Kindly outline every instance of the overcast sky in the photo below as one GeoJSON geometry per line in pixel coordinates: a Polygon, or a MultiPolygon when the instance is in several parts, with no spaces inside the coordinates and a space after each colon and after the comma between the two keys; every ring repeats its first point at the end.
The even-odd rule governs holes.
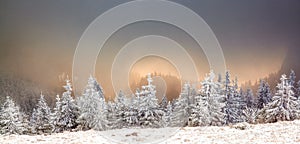
{"type": "MultiPolygon", "coordinates": [[[[47,85],[51,85],[57,81],[57,76],[65,72],[71,75],[72,59],[79,39],[83,32],[94,19],[105,11],[127,1],[111,0],[61,0],[51,1],[29,0],[25,1],[19,0],[0,0],[0,71],[6,73],[13,73],[47,85]]],[[[270,73],[279,71],[285,62],[285,69],[300,67],[298,55],[300,53],[299,43],[300,39],[300,1],[296,0],[253,0],[249,1],[243,0],[208,0],[204,1],[194,0],[175,0],[179,3],[191,9],[201,16],[209,25],[216,35],[223,49],[228,69],[242,81],[252,80],[253,81],[268,75],[270,73]],[[292,57],[286,56],[287,52],[292,57]]],[[[150,23],[140,27],[152,32],[154,28],[169,27],[167,26],[157,25],[149,28],[150,23]]],[[[126,30],[133,30],[137,29],[132,26],[126,30]]],[[[174,29],[175,34],[181,33],[174,29]]],[[[207,68],[203,68],[206,70],[201,73],[207,73],[207,68]]],[[[97,72],[101,73],[100,68],[97,72]]]]}

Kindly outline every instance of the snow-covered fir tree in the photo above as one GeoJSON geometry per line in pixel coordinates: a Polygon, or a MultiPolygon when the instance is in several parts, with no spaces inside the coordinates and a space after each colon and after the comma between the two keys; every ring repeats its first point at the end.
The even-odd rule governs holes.
{"type": "Polygon", "coordinates": [[[183,95],[184,93],[187,97],[188,107],[187,106],[188,112],[187,110],[188,114],[189,116],[191,113],[191,107],[194,103],[195,105],[195,98],[197,95],[197,91],[194,85],[193,87],[189,82],[186,82],[184,85],[184,91],[183,95]]]}
{"type": "Polygon", "coordinates": [[[246,92],[242,95],[241,94],[242,101],[240,103],[240,109],[242,113],[238,115],[240,115],[240,121],[238,122],[242,122],[255,123],[255,122],[257,115],[257,111],[258,111],[257,107],[257,103],[255,99],[253,94],[252,89],[248,88],[247,88],[246,92]]]}
{"type": "MultiPolygon", "coordinates": [[[[223,96],[223,100],[225,100],[225,96],[223,92],[223,85],[222,80],[220,83],[219,80],[215,81],[214,82],[214,78],[213,81],[216,87],[215,86],[216,93],[224,95],[223,96]]],[[[211,74],[212,72],[214,76],[214,74],[212,70],[211,69],[211,74]]]]}
{"type": "MultiPolygon", "coordinates": [[[[205,126],[209,125],[210,121],[210,116],[208,108],[208,97],[206,95],[202,95],[200,94],[195,97],[195,103],[190,106],[191,110],[191,112],[188,119],[188,126],[194,126],[192,127],[199,126],[205,126]]],[[[176,126],[182,126],[180,123],[176,126]]],[[[171,121],[174,121],[172,118],[171,121]]]]}
{"type": "Polygon", "coordinates": [[[247,99],[246,94],[247,90],[246,92],[241,88],[240,87],[239,93],[238,93],[241,98],[241,99],[242,106],[245,106],[242,108],[245,108],[247,104],[247,99]]]}
{"type": "Polygon", "coordinates": [[[215,75],[212,70],[202,83],[202,87],[201,94],[206,98],[201,100],[206,100],[205,104],[206,102],[207,109],[209,113],[209,125],[221,125],[225,123],[224,116],[225,118],[225,114],[222,111],[225,105],[225,103],[223,103],[223,100],[225,96],[221,94],[219,83],[214,81],[215,77],[215,75]]]}
{"type": "Polygon", "coordinates": [[[83,95],[77,99],[77,103],[79,107],[79,116],[77,120],[77,121],[80,125],[80,129],[86,130],[89,129],[100,130],[104,130],[108,127],[107,116],[107,108],[102,89],[99,89],[99,85],[96,80],[96,79],[91,76],[90,76],[88,80],[88,83],[85,90],[84,91],[83,95]]]}
{"type": "Polygon", "coordinates": [[[236,75],[234,82],[233,80],[234,85],[233,86],[235,90],[236,91],[237,91],[239,87],[238,86],[238,79],[236,75]]]}
{"type": "Polygon", "coordinates": [[[53,128],[53,126],[51,123],[51,111],[47,104],[45,98],[44,100],[44,96],[41,92],[40,98],[32,114],[32,117],[30,122],[32,127],[32,133],[40,134],[45,133],[51,133],[53,128]]]}
{"type": "Polygon", "coordinates": [[[99,84],[95,78],[91,75],[90,76],[88,80],[88,85],[91,85],[88,87],[92,87],[97,94],[101,99],[105,100],[104,93],[104,91],[100,84],[99,84]]]}
{"type": "Polygon", "coordinates": [[[258,108],[254,107],[246,107],[243,111],[243,113],[245,117],[245,122],[251,123],[253,123],[251,124],[256,123],[257,115],[258,117],[258,108]]]}
{"type": "Polygon", "coordinates": [[[225,80],[223,82],[223,93],[225,97],[225,108],[224,106],[223,111],[225,114],[225,119],[226,123],[229,123],[230,115],[229,116],[229,111],[227,109],[229,108],[229,104],[228,100],[229,100],[232,94],[231,89],[232,89],[230,83],[231,82],[230,79],[230,75],[229,71],[226,71],[225,76],[225,80]]]}
{"type": "Polygon", "coordinates": [[[298,98],[297,94],[297,90],[296,85],[297,84],[296,81],[296,75],[294,71],[295,70],[291,70],[289,77],[289,83],[290,83],[292,87],[292,91],[294,92],[294,96],[297,98],[298,98]]]}
{"type": "MultiPolygon", "coordinates": [[[[29,121],[29,123],[30,131],[28,132],[32,133],[36,133],[35,129],[35,125],[37,118],[36,114],[37,114],[36,110],[34,107],[29,121]]],[[[50,119],[51,120],[50,123],[52,123],[52,120],[50,119]]]]}
{"type": "Polygon", "coordinates": [[[171,117],[170,126],[177,127],[183,126],[187,125],[188,119],[189,118],[187,118],[189,114],[188,113],[188,98],[189,86],[186,82],[186,84],[184,84],[181,94],[179,96],[175,101],[173,99],[173,114],[172,112],[171,117]]]}
{"type": "Polygon", "coordinates": [[[124,111],[123,118],[124,123],[123,127],[132,127],[137,126],[139,125],[138,114],[139,109],[140,97],[137,95],[138,96],[132,95],[128,102],[126,104],[124,110],[123,110],[120,112],[124,111]]]}
{"type": "Polygon", "coordinates": [[[137,97],[141,98],[140,99],[138,115],[139,125],[143,127],[157,127],[155,128],[162,127],[163,125],[162,116],[164,115],[164,111],[159,108],[158,100],[156,96],[156,92],[155,87],[152,83],[153,81],[150,74],[148,74],[148,79],[147,77],[148,85],[144,86],[142,86],[142,90],[141,91],[136,93],[137,97]]]}
{"type": "Polygon", "coordinates": [[[246,107],[251,108],[256,107],[255,103],[255,99],[252,91],[250,88],[248,88],[245,94],[246,102],[246,107]]]}
{"type": "MultiPolygon", "coordinates": [[[[53,125],[53,129],[52,132],[61,132],[62,130],[58,127],[59,123],[59,119],[61,116],[61,100],[59,95],[56,96],[56,101],[55,106],[53,110],[54,110],[52,114],[51,115],[51,124],[53,125]]],[[[32,115],[32,119],[34,119],[35,115],[32,115]]],[[[36,113],[34,108],[33,113],[34,114],[36,113]]]]}
{"type": "Polygon", "coordinates": [[[109,123],[114,126],[111,128],[123,128],[125,124],[124,119],[127,103],[125,95],[123,92],[124,91],[120,91],[116,97],[115,98],[114,103],[115,101],[114,108],[115,106],[113,113],[113,117],[112,119],[114,119],[109,123]]]}
{"type": "Polygon", "coordinates": [[[260,109],[261,109],[271,101],[272,99],[270,88],[269,84],[265,81],[264,80],[260,80],[260,85],[258,89],[257,96],[257,108],[260,109]]]}
{"type": "Polygon", "coordinates": [[[108,122],[108,124],[106,125],[108,125],[107,129],[114,129],[118,128],[117,119],[118,121],[117,108],[117,104],[115,102],[109,101],[108,101],[106,105],[107,107],[107,118],[106,118],[108,122]]]}
{"type": "Polygon", "coordinates": [[[189,119],[189,126],[196,126],[217,125],[221,125],[225,123],[225,107],[226,98],[225,96],[227,90],[227,94],[228,93],[230,81],[229,80],[229,73],[228,71],[226,75],[227,79],[228,80],[223,83],[228,86],[224,86],[224,90],[222,90],[222,84],[221,75],[219,75],[218,80],[214,82],[215,76],[215,75],[211,69],[211,72],[205,78],[201,83],[202,87],[199,94],[195,97],[195,103],[191,105],[191,111],[189,119]]]}
{"type": "MultiPolygon", "coordinates": [[[[226,73],[226,78],[224,84],[225,85],[224,88],[226,98],[225,107],[225,120],[227,124],[232,123],[237,123],[242,122],[244,121],[243,110],[245,108],[245,104],[242,96],[240,96],[238,91],[236,90],[238,89],[237,85],[231,86],[230,83],[229,78],[230,80],[230,75],[228,71],[226,73]]],[[[235,83],[234,80],[233,83],[235,83]]]]}
{"type": "Polygon", "coordinates": [[[70,81],[71,80],[66,80],[66,84],[64,87],[66,91],[62,94],[61,103],[61,119],[60,117],[61,122],[60,122],[62,127],[63,125],[65,131],[66,130],[70,130],[76,127],[77,126],[76,121],[76,120],[78,116],[78,107],[75,102],[75,101],[71,95],[72,91],[72,87],[70,81]]]}
{"type": "Polygon", "coordinates": [[[168,105],[168,101],[166,95],[164,95],[160,104],[160,106],[162,109],[166,109],[167,105],[168,105]]]}
{"type": "Polygon", "coordinates": [[[195,103],[195,98],[197,94],[198,94],[196,89],[195,86],[191,86],[188,100],[188,105],[190,106],[195,103]]]}
{"type": "Polygon", "coordinates": [[[127,103],[126,98],[126,97],[123,91],[120,90],[117,96],[116,95],[114,102],[115,100],[115,102],[118,106],[119,107],[124,108],[126,105],[126,101],[127,103]]]}
{"type": "Polygon", "coordinates": [[[164,125],[162,126],[167,127],[168,127],[170,123],[171,117],[171,116],[173,109],[171,102],[169,101],[167,105],[165,110],[165,114],[163,116],[163,121],[164,125]]]}
{"type": "Polygon", "coordinates": [[[296,75],[294,71],[295,70],[291,70],[289,77],[289,81],[291,86],[294,86],[296,82],[296,75]]]}
{"type": "Polygon", "coordinates": [[[0,112],[0,134],[25,134],[27,131],[28,125],[27,121],[22,112],[20,112],[19,107],[15,105],[14,101],[8,96],[7,95],[6,100],[2,106],[0,112]]]}
{"type": "Polygon", "coordinates": [[[74,100],[71,95],[72,93],[72,87],[71,83],[69,79],[66,80],[66,85],[62,87],[64,87],[66,91],[63,94],[61,100],[60,100],[58,96],[57,99],[55,110],[53,114],[54,124],[53,122],[54,128],[54,132],[61,132],[66,130],[70,130],[74,129],[77,125],[76,120],[78,116],[78,108],[74,100]]]}
{"type": "Polygon", "coordinates": [[[230,75],[229,71],[226,71],[225,75],[224,86],[224,92],[226,99],[230,99],[229,98],[231,94],[231,88],[232,90],[230,83],[230,75]]]}
{"type": "Polygon", "coordinates": [[[190,104],[191,90],[192,90],[191,86],[189,82],[185,82],[184,86],[183,84],[183,89],[181,94],[183,94],[187,99],[188,106],[190,104]]]}
{"type": "MultiPolygon", "coordinates": [[[[186,106],[187,111],[187,115],[190,115],[191,113],[191,105],[195,103],[195,97],[197,94],[196,90],[194,90],[196,89],[192,87],[189,82],[185,82],[185,84],[183,86],[183,91],[182,89],[181,95],[183,95],[187,100],[187,108],[186,106]]],[[[176,103],[176,101],[173,102],[176,103]]]]}
{"type": "Polygon", "coordinates": [[[281,82],[277,84],[277,91],[273,98],[272,97],[272,102],[271,102],[264,107],[259,113],[259,121],[262,122],[274,122],[288,120],[293,120],[297,118],[299,118],[299,112],[297,100],[292,89],[293,86],[291,84],[285,74],[283,74],[280,79],[281,82]]]}

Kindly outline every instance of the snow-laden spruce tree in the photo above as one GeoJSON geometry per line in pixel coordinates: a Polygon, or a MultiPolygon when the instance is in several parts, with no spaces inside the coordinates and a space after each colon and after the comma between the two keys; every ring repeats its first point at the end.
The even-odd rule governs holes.
{"type": "Polygon", "coordinates": [[[181,93],[177,99],[173,100],[173,111],[171,115],[170,126],[175,127],[179,127],[187,125],[189,113],[188,115],[188,96],[189,86],[186,82],[183,87],[181,93]]]}
{"type": "MultiPolygon", "coordinates": [[[[59,119],[61,116],[61,100],[58,94],[56,97],[56,101],[53,113],[51,113],[51,124],[53,125],[53,129],[52,132],[61,132],[62,130],[58,127],[59,123],[59,119]]],[[[32,122],[35,118],[35,115],[32,115],[32,120],[33,118],[32,122]]],[[[36,111],[34,108],[33,113],[33,114],[37,113],[34,111],[36,111]]]]}
{"type": "Polygon", "coordinates": [[[45,98],[44,100],[44,96],[41,92],[40,98],[36,106],[36,107],[33,112],[32,115],[30,123],[32,129],[32,133],[38,134],[47,133],[51,133],[53,128],[53,126],[51,123],[51,111],[47,104],[45,98]]]}
{"type": "MultiPolygon", "coordinates": [[[[225,120],[227,124],[232,123],[237,123],[242,122],[244,121],[243,110],[245,108],[245,104],[243,98],[239,93],[237,90],[238,88],[236,85],[232,86],[231,87],[230,80],[230,75],[228,71],[226,73],[226,78],[224,84],[224,93],[226,97],[225,108],[224,107],[225,115],[225,120]]],[[[235,83],[234,80],[233,83],[235,83]]]]}
{"type": "Polygon", "coordinates": [[[182,94],[186,95],[187,99],[188,106],[187,109],[188,115],[192,114],[191,113],[191,107],[194,103],[195,105],[195,98],[197,95],[198,94],[196,90],[195,86],[193,86],[188,82],[187,81],[184,85],[184,93],[182,94]]]}
{"type": "Polygon", "coordinates": [[[169,101],[166,107],[165,112],[162,119],[163,119],[163,121],[164,125],[162,126],[167,127],[168,127],[170,123],[171,119],[171,116],[173,109],[171,102],[169,101]]]}
{"type": "Polygon", "coordinates": [[[188,99],[188,105],[190,106],[194,104],[195,104],[195,98],[197,94],[198,94],[196,89],[195,86],[191,86],[188,99]]]}
{"type": "Polygon", "coordinates": [[[242,112],[242,116],[241,118],[242,120],[238,122],[242,122],[242,121],[250,123],[255,123],[256,121],[258,109],[257,107],[257,103],[254,97],[252,90],[249,88],[247,88],[246,93],[245,92],[242,96],[243,101],[240,103],[242,112]]]}
{"type": "MultiPolygon", "coordinates": [[[[202,98],[203,101],[205,101],[207,107],[209,118],[208,116],[208,121],[209,121],[208,125],[212,125],[216,126],[217,125],[221,125],[225,123],[225,114],[223,113],[223,109],[225,106],[225,102],[224,104],[223,100],[225,96],[221,94],[221,88],[219,83],[214,81],[215,77],[215,75],[213,71],[212,71],[205,77],[204,81],[201,82],[202,87],[201,90],[201,94],[206,98],[202,98]]],[[[204,125],[206,125],[205,122],[204,125]]]]}
{"type": "MultiPolygon", "coordinates": [[[[29,120],[29,132],[34,134],[35,132],[36,134],[35,128],[35,124],[37,119],[36,116],[37,118],[36,113],[37,115],[36,110],[34,107],[31,115],[31,116],[29,120]]],[[[50,123],[52,123],[52,120],[50,119],[51,120],[50,123]]]]}
{"type": "Polygon", "coordinates": [[[27,121],[26,121],[23,113],[21,111],[20,113],[19,107],[15,105],[14,101],[8,96],[7,96],[5,101],[1,108],[0,115],[0,134],[22,134],[26,133],[28,129],[28,125],[27,121]]]}
{"type": "Polygon", "coordinates": [[[142,90],[141,91],[136,93],[137,97],[141,98],[140,99],[138,115],[139,125],[143,127],[153,127],[158,128],[163,126],[162,116],[164,115],[164,111],[159,108],[158,100],[156,96],[156,92],[155,87],[152,83],[153,81],[150,74],[148,74],[148,79],[147,77],[148,85],[142,86],[142,90]]]}
{"type": "MultiPolygon", "coordinates": [[[[208,97],[205,95],[200,94],[195,97],[195,103],[190,106],[190,110],[191,112],[188,119],[188,126],[193,126],[191,127],[200,126],[206,126],[210,124],[210,116],[208,108],[208,97]]],[[[183,124],[179,125],[180,123],[179,122],[178,126],[183,126],[181,125],[183,124]]],[[[173,119],[170,120],[173,121],[173,119]]],[[[183,122],[185,122],[184,120],[183,122]]]]}
{"type": "Polygon", "coordinates": [[[297,100],[292,89],[293,86],[291,84],[285,74],[283,74],[280,79],[281,81],[277,86],[277,91],[273,98],[271,102],[264,107],[259,113],[259,122],[274,122],[288,120],[293,120],[297,118],[299,118],[299,112],[297,100]]]}
{"type": "Polygon", "coordinates": [[[256,123],[256,121],[258,114],[258,108],[254,107],[246,107],[243,111],[244,116],[245,118],[245,122],[252,123],[250,124],[256,123]]]}
{"type": "Polygon", "coordinates": [[[123,91],[120,90],[118,94],[115,98],[115,100],[114,100],[117,105],[117,107],[121,108],[121,110],[125,108],[127,101],[127,99],[123,91]]]}
{"type": "Polygon", "coordinates": [[[245,92],[242,87],[241,87],[238,92],[237,92],[240,97],[240,99],[241,103],[240,101],[241,106],[240,104],[241,109],[246,109],[247,105],[247,95],[246,97],[247,93],[247,89],[248,89],[252,90],[249,88],[247,88],[245,92]]]}
{"type": "Polygon", "coordinates": [[[249,88],[247,88],[247,90],[245,94],[246,102],[246,107],[251,108],[256,107],[255,100],[252,90],[249,88]]]}
{"type": "Polygon", "coordinates": [[[77,118],[79,114],[78,113],[78,107],[75,102],[75,101],[71,95],[72,93],[72,86],[70,82],[70,80],[66,80],[66,84],[64,87],[66,91],[62,94],[61,103],[61,112],[60,125],[64,127],[64,130],[70,130],[76,127],[77,126],[76,121],[77,118]]]}
{"type": "Polygon", "coordinates": [[[272,99],[270,88],[269,84],[265,81],[264,80],[260,80],[260,85],[258,89],[257,96],[257,108],[260,109],[261,109],[271,101],[272,99]]]}
{"type": "Polygon", "coordinates": [[[232,93],[231,89],[232,91],[232,89],[230,77],[230,75],[229,71],[226,71],[225,75],[225,79],[223,83],[224,87],[224,94],[227,100],[228,98],[229,100],[229,98],[232,93]]]}
{"type": "Polygon", "coordinates": [[[294,86],[296,82],[296,75],[294,71],[292,69],[289,76],[289,82],[291,86],[294,86]]]}
{"type": "Polygon", "coordinates": [[[116,97],[115,98],[114,103],[115,101],[114,105],[113,116],[112,114],[113,118],[111,119],[113,119],[110,123],[112,126],[112,128],[123,128],[125,125],[124,118],[125,114],[124,114],[127,109],[127,104],[127,100],[124,93],[122,92],[124,91],[120,91],[116,97]]]}
{"type": "Polygon", "coordinates": [[[222,94],[223,93],[225,97],[225,108],[224,106],[223,111],[225,114],[225,119],[226,123],[229,123],[230,116],[229,113],[229,109],[228,111],[229,107],[230,101],[229,101],[233,94],[232,91],[231,83],[230,79],[230,75],[229,71],[226,71],[225,76],[225,80],[223,82],[223,90],[222,94]]]}
{"type": "Polygon", "coordinates": [[[87,130],[88,129],[101,130],[105,130],[107,127],[108,122],[107,119],[107,110],[106,103],[105,101],[103,92],[101,88],[97,82],[96,79],[91,76],[90,76],[88,80],[88,83],[85,90],[84,91],[83,95],[77,99],[77,103],[79,107],[79,116],[77,120],[79,124],[79,129],[87,130]]]}
{"type": "Polygon", "coordinates": [[[186,97],[188,105],[189,106],[191,102],[190,99],[191,101],[191,94],[192,90],[191,86],[189,82],[185,82],[185,85],[184,83],[183,88],[181,94],[185,96],[183,97],[186,97]]]}
{"type": "Polygon", "coordinates": [[[238,87],[239,89],[238,84],[238,79],[236,75],[234,82],[233,80],[233,85],[234,83],[233,87],[235,91],[238,91],[238,87]]]}
{"type": "Polygon", "coordinates": [[[134,127],[139,125],[138,114],[139,108],[140,98],[137,94],[137,96],[133,95],[131,97],[126,104],[124,110],[123,110],[118,113],[122,113],[123,111],[123,116],[122,114],[124,124],[123,127],[134,127]]]}
{"type": "MultiPolygon", "coordinates": [[[[210,93],[211,89],[209,84],[205,82],[209,81],[209,77],[205,77],[205,79],[206,80],[202,81],[202,88],[198,91],[200,91],[200,94],[196,95],[194,99],[195,99],[195,102],[194,103],[190,105],[190,111],[188,123],[188,126],[194,126],[192,127],[199,126],[207,126],[213,123],[214,123],[215,126],[216,119],[214,119],[219,117],[215,117],[215,109],[211,114],[210,109],[211,109],[216,106],[217,103],[222,103],[222,101],[218,101],[218,102],[214,100],[215,96],[210,97],[211,94],[210,93]],[[209,105],[212,104],[212,106],[209,105]]],[[[222,107],[221,109],[219,109],[222,114],[223,112],[222,107]]],[[[214,92],[219,91],[215,89],[214,92]]],[[[216,99],[220,100],[222,99],[216,98],[216,99]]]]}
{"type": "Polygon", "coordinates": [[[116,105],[119,105],[115,102],[109,101],[107,103],[107,117],[108,125],[108,129],[113,129],[120,128],[122,127],[121,123],[122,125],[122,117],[119,117],[118,112],[118,106],[116,105]]]}
{"type": "Polygon", "coordinates": [[[62,94],[62,96],[61,101],[58,96],[57,99],[55,110],[53,114],[52,115],[54,120],[52,124],[54,125],[54,127],[53,131],[56,132],[62,132],[66,130],[70,130],[74,129],[77,125],[76,120],[78,116],[78,108],[74,100],[71,95],[72,93],[72,87],[71,83],[69,79],[66,80],[66,85],[62,87],[64,87],[66,91],[62,94]]]}
{"type": "Polygon", "coordinates": [[[166,109],[167,105],[168,105],[168,101],[166,95],[164,95],[160,104],[160,106],[162,109],[166,109]]]}

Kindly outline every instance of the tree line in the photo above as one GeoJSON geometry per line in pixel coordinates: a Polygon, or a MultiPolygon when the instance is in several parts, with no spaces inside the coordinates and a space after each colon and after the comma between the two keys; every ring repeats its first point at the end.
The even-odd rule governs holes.
{"type": "Polygon", "coordinates": [[[273,94],[269,85],[265,80],[260,80],[260,85],[257,92],[256,98],[251,89],[244,90],[238,87],[237,79],[231,80],[229,71],[226,72],[224,80],[219,74],[216,81],[216,76],[212,70],[201,82],[201,88],[197,89],[192,85],[187,82],[183,85],[182,90],[178,98],[169,102],[165,96],[160,104],[156,96],[156,87],[152,84],[153,80],[150,73],[147,77],[147,84],[136,90],[135,94],[129,95],[125,95],[121,90],[117,95],[113,101],[106,101],[103,90],[94,77],[90,76],[87,83],[86,87],[81,96],[73,98],[72,87],[71,81],[67,78],[66,83],[63,87],[65,90],[61,96],[57,95],[55,105],[53,109],[49,107],[42,92],[31,114],[27,115],[21,111],[19,107],[8,95],[0,110],[0,134],[33,134],[54,133],[66,131],[73,131],[94,129],[99,131],[134,127],[151,128],[193,126],[217,126],[228,125],[242,122],[255,123],[265,123],[298,119],[300,118],[300,81],[296,82],[296,74],[292,71],[288,78],[284,73],[281,77],[276,89],[276,93],[273,94]]]}

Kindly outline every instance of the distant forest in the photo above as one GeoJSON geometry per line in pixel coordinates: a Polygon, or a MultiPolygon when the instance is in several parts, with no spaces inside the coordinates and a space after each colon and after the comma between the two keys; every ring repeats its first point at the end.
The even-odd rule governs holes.
{"type": "MultiPolygon", "coordinates": [[[[172,100],[178,97],[181,91],[181,80],[177,77],[173,75],[169,74],[167,74],[167,75],[155,72],[152,75],[153,78],[157,77],[161,77],[165,82],[167,87],[166,91],[166,95],[167,99],[171,101],[172,100]]],[[[147,76],[141,76],[138,74],[131,74],[136,76],[135,77],[130,85],[131,90],[132,90],[134,93],[136,89],[141,87],[142,86],[147,84],[147,76]]],[[[159,86],[156,86],[156,88],[159,93],[159,86]]]]}

